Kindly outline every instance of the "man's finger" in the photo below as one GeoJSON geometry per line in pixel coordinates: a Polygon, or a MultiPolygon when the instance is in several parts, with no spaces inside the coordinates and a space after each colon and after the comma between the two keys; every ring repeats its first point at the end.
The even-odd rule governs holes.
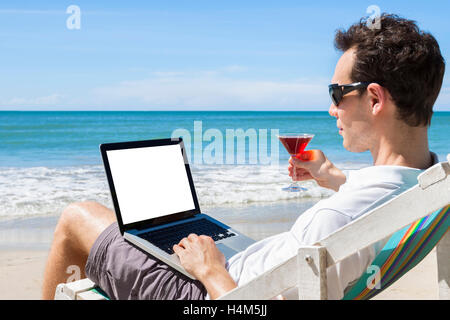
{"type": "Polygon", "coordinates": [[[294,158],[298,159],[302,161],[308,161],[313,160],[315,159],[314,152],[315,154],[315,150],[306,150],[308,151],[304,151],[301,153],[296,155],[294,158]]]}
{"type": "Polygon", "coordinates": [[[307,155],[303,155],[305,154],[303,153],[296,156],[293,156],[291,157],[293,166],[296,167],[306,167],[309,165],[309,161],[312,159],[307,155]]]}
{"type": "Polygon", "coordinates": [[[173,250],[178,256],[179,254],[180,253],[184,250],[181,246],[180,246],[176,244],[173,246],[173,250]]]}
{"type": "Polygon", "coordinates": [[[187,238],[192,241],[194,241],[198,239],[198,235],[193,233],[189,234],[187,238]]]}
{"type": "Polygon", "coordinates": [[[205,241],[210,242],[214,242],[214,240],[209,236],[205,235],[201,235],[200,238],[205,241]]]}
{"type": "Polygon", "coordinates": [[[303,167],[305,166],[305,162],[307,161],[303,161],[295,157],[291,157],[290,161],[292,161],[292,165],[296,168],[303,167]]]}
{"type": "Polygon", "coordinates": [[[313,179],[313,178],[309,172],[305,171],[306,172],[297,173],[296,178],[297,176],[298,181],[301,181],[313,179]]]}
{"type": "Polygon", "coordinates": [[[296,168],[295,171],[297,175],[302,175],[306,173],[309,173],[309,171],[303,168],[296,168]]]}
{"type": "Polygon", "coordinates": [[[180,241],[178,245],[184,248],[188,248],[190,244],[190,242],[188,238],[186,237],[184,238],[180,241]]]}

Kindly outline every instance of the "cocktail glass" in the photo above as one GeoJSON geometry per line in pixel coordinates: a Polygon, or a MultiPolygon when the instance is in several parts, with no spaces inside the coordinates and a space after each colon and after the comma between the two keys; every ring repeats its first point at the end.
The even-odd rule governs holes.
{"type": "MultiPolygon", "coordinates": [[[[288,133],[284,134],[280,134],[278,137],[280,141],[286,149],[291,156],[297,156],[301,154],[314,136],[314,134],[308,134],[304,133],[300,134],[292,133],[288,133]]],[[[307,191],[308,189],[300,186],[296,181],[292,181],[290,185],[281,189],[284,191],[293,192],[298,192],[307,191]]]]}

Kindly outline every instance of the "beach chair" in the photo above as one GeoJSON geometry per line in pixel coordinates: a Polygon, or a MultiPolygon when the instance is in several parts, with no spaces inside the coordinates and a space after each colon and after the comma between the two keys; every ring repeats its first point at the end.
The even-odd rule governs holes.
{"type": "MultiPolygon", "coordinates": [[[[439,294],[440,299],[450,300],[450,153],[446,162],[438,163],[418,176],[418,184],[340,229],[314,245],[299,248],[298,254],[245,284],[232,290],[218,299],[225,300],[264,300],[273,298],[289,289],[297,289],[299,299],[327,299],[327,269],[347,257],[384,239],[388,239],[385,245],[356,283],[345,290],[344,299],[370,299],[390,286],[420,262],[432,250],[436,247],[439,294]]],[[[107,297],[89,278],[74,282],[58,285],[54,299],[107,299],[107,297]]]]}

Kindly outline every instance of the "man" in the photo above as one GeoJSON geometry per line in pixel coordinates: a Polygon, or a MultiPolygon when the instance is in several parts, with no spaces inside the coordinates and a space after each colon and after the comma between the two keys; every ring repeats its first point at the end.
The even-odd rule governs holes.
{"type": "MultiPolygon", "coordinates": [[[[226,261],[210,237],[192,234],[173,247],[185,269],[196,277],[197,281],[193,281],[124,241],[120,234],[112,211],[96,203],[78,203],[70,205],[63,212],[57,226],[45,273],[43,298],[53,298],[56,285],[67,278],[66,270],[69,265],[87,266],[81,273],[100,285],[112,299],[214,299],[295,255],[299,246],[316,242],[374,208],[398,195],[416,183],[418,174],[436,162],[436,156],[428,150],[427,129],[431,120],[433,106],[441,87],[445,66],[438,44],[432,35],[420,31],[414,22],[384,13],[380,18],[381,28],[368,28],[364,20],[351,26],[347,31],[338,31],[335,40],[336,47],[343,52],[336,66],[330,87],[332,102],[328,113],[335,118],[346,149],[352,152],[370,151],[373,158],[373,166],[353,171],[346,175],[332,164],[319,149],[307,153],[309,159],[290,158],[289,173],[296,180],[314,179],[322,186],[337,191],[333,196],[318,203],[300,216],[291,230],[257,242],[226,261]]],[[[369,248],[361,251],[327,270],[330,299],[342,299],[345,290],[364,272],[375,256],[375,248],[369,248]]]]}

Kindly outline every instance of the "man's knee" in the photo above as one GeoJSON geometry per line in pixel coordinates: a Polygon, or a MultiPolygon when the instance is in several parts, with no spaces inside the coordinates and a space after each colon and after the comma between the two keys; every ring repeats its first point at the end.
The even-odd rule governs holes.
{"type": "Polygon", "coordinates": [[[67,236],[71,235],[73,227],[81,224],[83,219],[88,219],[89,212],[84,209],[85,203],[83,202],[79,202],[75,203],[72,203],[65,207],[60,216],[55,231],[56,235],[60,237],[63,236],[67,236]]]}
{"type": "Polygon", "coordinates": [[[108,226],[115,221],[114,213],[106,207],[98,203],[90,201],[78,202],[69,204],[62,212],[55,230],[55,238],[65,241],[69,244],[71,243],[77,246],[85,246],[83,242],[87,242],[86,246],[89,246],[94,239],[108,226]]]}
{"type": "Polygon", "coordinates": [[[94,221],[99,220],[108,224],[116,220],[113,211],[99,203],[92,201],[85,201],[83,202],[77,202],[69,204],[62,212],[60,220],[63,220],[63,223],[70,225],[76,224],[85,221],[94,221]]]}

